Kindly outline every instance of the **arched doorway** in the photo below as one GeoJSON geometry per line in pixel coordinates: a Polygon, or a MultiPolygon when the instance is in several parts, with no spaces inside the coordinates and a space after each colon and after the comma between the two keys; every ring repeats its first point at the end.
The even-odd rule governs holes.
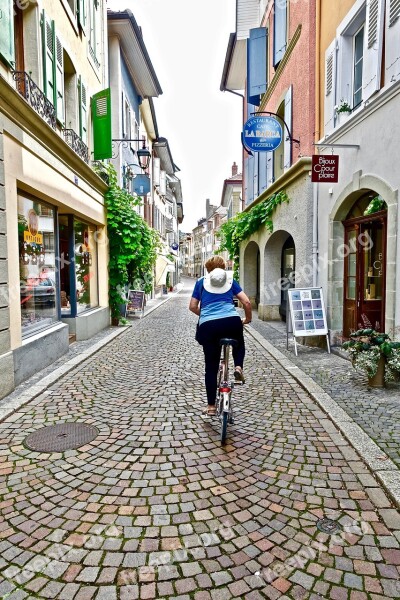
{"type": "Polygon", "coordinates": [[[281,301],[279,309],[279,313],[283,321],[286,321],[286,312],[288,289],[295,287],[295,245],[292,236],[289,236],[282,248],[281,265],[281,301]]]}
{"type": "Polygon", "coordinates": [[[252,241],[247,246],[244,251],[243,264],[244,265],[243,272],[243,287],[251,301],[254,308],[257,308],[260,301],[260,252],[258,244],[252,241]]]}
{"type": "Polygon", "coordinates": [[[379,331],[384,331],[385,327],[386,252],[387,226],[387,205],[381,197],[370,190],[358,199],[352,207],[343,223],[345,235],[343,253],[344,263],[343,333],[346,338],[356,329],[370,327],[379,331]]]}

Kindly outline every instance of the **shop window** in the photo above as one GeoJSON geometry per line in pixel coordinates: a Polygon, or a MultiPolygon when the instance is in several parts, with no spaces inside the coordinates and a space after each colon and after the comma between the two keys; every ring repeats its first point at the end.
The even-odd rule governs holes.
{"type": "Polygon", "coordinates": [[[50,325],[58,319],[58,291],[55,263],[55,213],[54,209],[37,201],[18,195],[18,226],[19,246],[20,280],[21,322],[23,335],[29,335],[41,329],[50,325]]]}
{"type": "Polygon", "coordinates": [[[96,227],[76,219],[71,215],[60,215],[59,223],[60,254],[59,258],[60,270],[60,291],[61,314],[66,317],[72,317],[94,307],[98,306],[98,288],[97,265],[96,236],[96,227]]]}

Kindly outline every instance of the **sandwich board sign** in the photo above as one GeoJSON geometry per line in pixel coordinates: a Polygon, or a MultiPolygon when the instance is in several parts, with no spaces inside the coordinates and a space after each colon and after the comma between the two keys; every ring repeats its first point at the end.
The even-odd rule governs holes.
{"type": "Polygon", "coordinates": [[[128,300],[126,312],[128,313],[131,312],[141,311],[143,317],[144,312],[145,296],[145,292],[140,290],[128,290],[128,300]]]}
{"type": "Polygon", "coordinates": [[[288,295],[287,328],[287,347],[290,332],[292,334],[295,347],[295,353],[297,357],[297,346],[296,337],[321,336],[326,336],[328,352],[330,354],[330,347],[328,330],[325,307],[322,288],[292,288],[287,290],[288,295]]]}

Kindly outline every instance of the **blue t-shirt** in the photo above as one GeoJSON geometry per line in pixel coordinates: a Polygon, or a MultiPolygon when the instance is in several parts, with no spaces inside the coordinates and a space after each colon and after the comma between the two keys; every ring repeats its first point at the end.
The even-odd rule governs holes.
{"type": "Polygon", "coordinates": [[[237,296],[242,290],[242,289],[235,279],[233,280],[231,288],[227,292],[220,294],[208,292],[203,286],[204,277],[196,281],[196,283],[192,295],[192,297],[200,301],[201,304],[201,308],[199,324],[212,320],[217,319],[235,316],[240,316],[237,311],[233,302],[234,296],[237,296]]]}

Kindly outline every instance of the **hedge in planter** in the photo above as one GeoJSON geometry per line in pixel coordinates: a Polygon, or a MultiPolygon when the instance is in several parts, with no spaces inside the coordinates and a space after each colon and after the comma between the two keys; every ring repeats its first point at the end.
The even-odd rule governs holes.
{"type": "Polygon", "coordinates": [[[372,329],[360,329],[350,335],[350,340],[343,343],[343,347],[349,354],[354,368],[359,371],[366,373],[369,378],[375,376],[377,372],[380,359],[383,358],[385,362],[385,373],[384,378],[386,383],[399,380],[400,376],[400,342],[391,341],[389,335],[385,333],[378,332],[372,329]]]}

